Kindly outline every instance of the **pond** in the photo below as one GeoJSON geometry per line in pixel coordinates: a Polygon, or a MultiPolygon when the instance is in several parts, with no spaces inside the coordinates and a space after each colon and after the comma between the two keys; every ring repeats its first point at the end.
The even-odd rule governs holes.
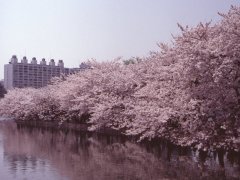
{"type": "Polygon", "coordinates": [[[69,131],[62,131],[54,129],[32,128],[16,124],[12,121],[1,121],[0,126],[0,179],[7,180],[104,180],[150,180],[173,179],[239,179],[240,175],[240,158],[238,154],[221,152],[205,154],[189,149],[178,148],[165,142],[161,142],[138,144],[121,136],[109,136],[69,131]]]}

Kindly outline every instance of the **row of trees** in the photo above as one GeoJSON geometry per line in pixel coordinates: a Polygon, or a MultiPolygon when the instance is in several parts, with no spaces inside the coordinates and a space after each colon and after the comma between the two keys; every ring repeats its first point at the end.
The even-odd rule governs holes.
{"type": "Polygon", "coordinates": [[[76,123],[89,123],[89,130],[96,130],[103,127],[110,127],[128,135],[139,136],[139,140],[163,137],[181,145],[193,145],[199,148],[218,148],[222,147],[239,149],[240,143],[240,109],[240,7],[232,7],[227,14],[220,14],[222,21],[214,25],[201,23],[193,28],[179,26],[183,34],[175,37],[173,44],[159,44],[159,51],[151,52],[150,56],[141,59],[137,58],[137,63],[129,62],[127,66],[118,59],[108,62],[99,63],[92,61],[93,70],[89,70],[64,78],[57,78],[47,87],[40,89],[16,89],[9,92],[4,99],[0,101],[0,114],[11,116],[24,120],[49,120],[61,123],[72,121],[76,123]]]}

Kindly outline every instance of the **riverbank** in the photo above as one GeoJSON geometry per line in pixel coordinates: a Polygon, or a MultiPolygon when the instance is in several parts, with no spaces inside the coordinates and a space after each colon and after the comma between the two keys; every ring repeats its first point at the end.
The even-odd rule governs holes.
{"type": "Polygon", "coordinates": [[[198,149],[191,146],[185,146],[185,147],[177,145],[168,140],[160,138],[156,138],[151,140],[145,140],[137,143],[137,137],[130,137],[122,134],[117,131],[108,128],[100,130],[96,132],[88,131],[86,124],[76,125],[78,124],[68,123],[61,126],[56,126],[56,123],[50,122],[31,122],[17,121],[17,127],[20,129],[32,129],[33,132],[35,128],[40,131],[48,131],[58,133],[63,132],[67,133],[76,132],[79,136],[98,137],[109,139],[109,143],[113,141],[110,139],[118,139],[118,141],[123,142],[129,141],[137,144],[145,148],[150,152],[162,156],[162,151],[166,151],[165,158],[169,161],[176,156],[181,156],[185,157],[187,155],[192,157],[192,159],[205,166],[212,166],[211,164],[213,163],[221,167],[229,166],[229,162],[232,165],[240,166],[240,152],[229,150],[228,151],[220,148],[213,151],[207,150],[209,151],[203,151],[202,149],[198,149]]]}
{"type": "MultiPolygon", "coordinates": [[[[41,128],[50,128],[58,130],[70,130],[77,131],[85,133],[87,133],[92,132],[88,130],[89,126],[90,125],[84,124],[68,123],[64,123],[60,125],[59,124],[58,122],[44,121],[32,121],[16,120],[17,125],[21,125],[30,127],[41,128]]],[[[94,132],[96,133],[108,135],[113,135],[124,136],[119,131],[111,129],[112,128],[103,128],[96,131],[94,132]]]]}
{"type": "Polygon", "coordinates": [[[219,153],[217,152],[224,153],[229,152],[235,154],[239,154],[239,158],[240,156],[240,150],[230,146],[226,146],[225,142],[224,145],[223,143],[224,139],[219,138],[214,141],[214,139],[212,144],[209,142],[202,140],[194,143],[192,139],[192,144],[189,144],[190,140],[191,137],[183,137],[177,136],[179,137],[174,139],[171,137],[176,137],[176,134],[172,136],[168,135],[167,137],[156,137],[152,139],[145,139],[139,142],[139,136],[129,136],[120,131],[112,129],[108,127],[101,128],[97,130],[93,131],[89,131],[89,129],[90,125],[82,123],[82,124],[73,123],[69,122],[65,122],[60,125],[58,122],[44,121],[39,121],[41,120],[36,121],[16,120],[17,125],[22,127],[23,126],[37,128],[41,128],[58,130],[69,131],[75,131],[83,133],[91,133],[102,134],[108,136],[119,136],[127,138],[130,140],[141,143],[148,144],[154,143],[158,144],[160,142],[165,142],[171,146],[173,146],[185,149],[192,149],[192,150],[201,152],[201,154],[206,155],[213,152],[219,153]],[[187,143],[183,145],[183,140],[180,138],[182,138],[189,143],[187,145],[187,143]],[[220,146],[221,142],[223,146],[220,146]]]}

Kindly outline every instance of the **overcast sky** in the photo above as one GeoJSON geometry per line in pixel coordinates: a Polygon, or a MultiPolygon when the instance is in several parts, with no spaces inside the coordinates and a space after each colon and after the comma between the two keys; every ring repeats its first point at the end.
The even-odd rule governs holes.
{"type": "Polygon", "coordinates": [[[178,34],[178,29],[176,23],[193,26],[202,21],[217,21],[220,19],[216,12],[226,12],[229,8],[231,4],[240,5],[240,0],[138,0],[0,0],[0,79],[3,79],[3,64],[7,64],[14,53],[20,60],[25,54],[29,60],[34,56],[39,60],[43,57],[47,59],[52,58],[56,60],[63,59],[66,67],[75,67],[85,60],[91,58],[95,58],[100,61],[112,59],[121,56],[124,58],[129,58],[133,56],[147,56],[149,51],[157,49],[156,42],[169,42],[171,39],[171,34],[178,34]]]}

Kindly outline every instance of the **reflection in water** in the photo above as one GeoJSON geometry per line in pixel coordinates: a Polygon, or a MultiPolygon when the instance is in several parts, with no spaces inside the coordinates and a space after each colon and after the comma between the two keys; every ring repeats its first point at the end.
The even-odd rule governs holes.
{"type": "Polygon", "coordinates": [[[41,129],[16,126],[13,122],[9,123],[5,122],[0,124],[0,173],[3,178],[0,179],[19,179],[70,180],[136,180],[183,179],[238,179],[240,175],[239,160],[235,154],[225,154],[221,152],[210,155],[202,152],[195,152],[189,149],[178,148],[166,143],[150,143],[142,145],[133,143],[121,137],[85,134],[67,131],[59,131],[51,129],[41,129]]]}

